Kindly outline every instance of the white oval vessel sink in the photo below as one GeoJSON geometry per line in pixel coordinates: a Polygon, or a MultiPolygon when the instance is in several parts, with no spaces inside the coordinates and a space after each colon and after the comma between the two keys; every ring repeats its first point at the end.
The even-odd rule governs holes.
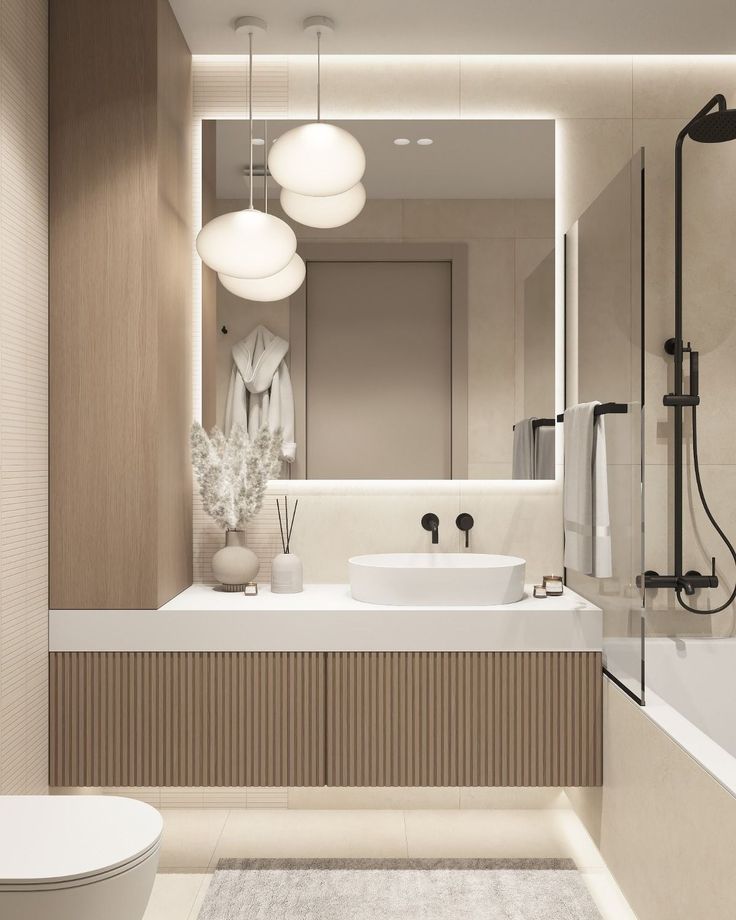
{"type": "Polygon", "coordinates": [[[515,603],[524,596],[525,560],[518,557],[486,554],[440,553],[406,553],[355,556],[349,560],[349,573],[352,598],[372,604],[405,606],[422,605],[453,606],[496,605],[515,603]]]}

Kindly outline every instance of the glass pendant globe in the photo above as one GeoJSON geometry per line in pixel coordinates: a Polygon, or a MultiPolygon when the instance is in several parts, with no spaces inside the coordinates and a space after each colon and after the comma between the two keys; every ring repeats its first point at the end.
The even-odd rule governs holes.
{"type": "Polygon", "coordinates": [[[306,270],[305,264],[299,255],[295,254],[285,268],[270,277],[259,279],[245,279],[219,274],[219,278],[224,287],[235,295],[251,301],[269,302],[285,299],[295,292],[304,281],[306,270]]]}
{"type": "Polygon", "coordinates": [[[304,225],[317,228],[333,228],[345,225],[357,217],[363,209],[366,199],[366,192],[362,183],[358,183],[349,190],[338,195],[317,197],[301,195],[286,189],[282,189],[280,195],[281,206],[286,214],[294,220],[304,225]]]}
{"type": "Polygon", "coordinates": [[[197,236],[196,247],[202,261],[215,271],[232,277],[258,279],[272,276],[286,267],[296,251],[297,241],[293,231],[286,222],[273,215],[254,209],[245,209],[216,217],[205,225],[197,236]]]}
{"type": "Polygon", "coordinates": [[[347,191],[361,181],[366,165],[365,154],[360,144],[350,133],[339,127],[322,122],[314,122],[291,129],[277,139],[273,144],[269,153],[268,163],[271,174],[279,185],[301,195],[314,196],[332,196],[347,191]]]}

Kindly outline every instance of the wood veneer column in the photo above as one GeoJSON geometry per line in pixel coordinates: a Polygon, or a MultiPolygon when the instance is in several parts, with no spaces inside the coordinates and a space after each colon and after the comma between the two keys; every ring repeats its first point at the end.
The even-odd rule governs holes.
{"type": "Polygon", "coordinates": [[[191,478],[187,438],[191,417],[191,56],[167,0],[127,0],[123,3],[101,3],[97,0],[50,0],[50,606],[57,608],[157,608],[191,583],[191,478]]]}

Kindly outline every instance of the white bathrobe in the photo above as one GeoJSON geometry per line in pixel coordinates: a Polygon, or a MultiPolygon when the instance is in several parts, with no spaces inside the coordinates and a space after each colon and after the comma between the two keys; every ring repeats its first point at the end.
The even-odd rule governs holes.
{"type": "Polygon", "coordinates": [[[266,327],[259,325],[243,340],[234,345],[232,350],[233,364],[225,411],[225,435],[229,434],[233,426],[240,424],[244,426],[252,439],[265,424],[272,432],[280,428],[283,434],[282,458],[290,463],[295,459],[294,400],[290,376],[285,360],[289,345],[286,341],[270,332],[266,327]]]}

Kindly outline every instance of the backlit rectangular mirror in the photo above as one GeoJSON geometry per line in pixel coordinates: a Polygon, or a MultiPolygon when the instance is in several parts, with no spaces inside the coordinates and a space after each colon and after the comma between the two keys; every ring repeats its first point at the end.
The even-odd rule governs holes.
{"type": "MultiPolygon", "coordinates": [[[[365,204],[357,217],[332,230],[307,226],[285,213],[280,201],[281,188],[264,172],[265,150],[296,121],[254,122],[254,206],[262,209],[266,186],[269,211],[287,220],[296,233],[299,253],[306,265],[305,281],[289,298],[267,303],[242,298],[221,284],[212,270],[203,268],[203,412],[205,423],[227,428],[238,418],[252,425],[267,417],[283,424],[291,450],[282,478],[320,480],[553,479],[554,471],[555,347],[554,161],[555,133],[553,120],[375,121],[338,122],[356,137],[366,153],[365,204]]],[[[249,153],[247,120],[202,123],[203,221],[248,205],[249,153]]]]}

